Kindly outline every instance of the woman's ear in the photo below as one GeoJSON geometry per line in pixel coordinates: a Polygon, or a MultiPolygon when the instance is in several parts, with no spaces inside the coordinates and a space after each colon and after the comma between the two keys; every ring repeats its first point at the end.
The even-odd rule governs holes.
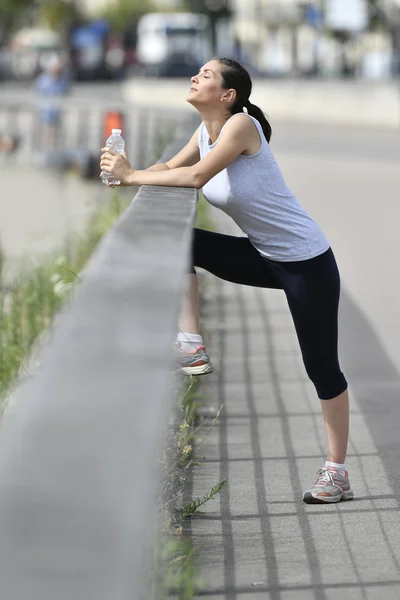
{"type": "Polygon", "coordinates": [[[228,89],[224,94],[222,98],[222,101],[229,102],[231,102],[235,100],[236,98],[236,90],[232,89],[228,89]]]}

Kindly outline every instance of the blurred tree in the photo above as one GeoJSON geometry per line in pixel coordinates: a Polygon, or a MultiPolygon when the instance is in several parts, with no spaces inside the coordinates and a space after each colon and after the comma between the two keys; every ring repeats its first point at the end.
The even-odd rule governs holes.
{"type": "Polygon", "coordinates": [[[35,0],[0,0],[0,22],[4,37],[8,37],[15,29],[28,23],[29,23],[36,11],[37,6],[35,0]]]}
{"type": "Polygon", "coordinates": [[[81,14],[75,1],[73,0],[40,0],[40,15],[43,22],[52,29],[59,31],[63,31],[68,28],[71,23],[75,23],[81,19],[81,14]]]}
{"type": "Polygon", "coordinates": [[[140,15],[150,12],[154,12],[155,8],[152,0],[115,0],[111,3],[101,12],[101,16],[105,18],[110,24],[113,29],[117,31],[125,31],[140,15]]]}
{"type": "Polygon", "coordinates": [[[63,33],[68,30],[71,23],[81,19],[81,15],[75,0],[0,0],[0,22],[3,29],[8,35],[20,27],[27,26],[33,26],[40,22],[52,29],[57,30],[63,33]]]}
{"type": "Polygon", "coordinates": [[[188,0],[188,4],[192,12],[205,14],[209,17],[211,24],[211,36],[213,53],[216,53],[217,47],[217,24],[220,19],[224,18],[228,18],[232,15],[232,11],[230,8],[230,0],[188,0]]]}
{"type": "Polygon", "coordinates": [[[385,27],[385,18],[381,0],[367,0],[369,16],[369,29],[372,30],[381,29],[379,28],[385,27]]]}

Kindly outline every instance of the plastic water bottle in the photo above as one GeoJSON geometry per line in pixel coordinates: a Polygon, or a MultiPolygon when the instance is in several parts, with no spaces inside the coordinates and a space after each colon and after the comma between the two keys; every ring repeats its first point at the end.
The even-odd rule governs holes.
{"type": "MultiPolygon", "coordinates": [[[[106,143],[106,147],[114,149],[122,155],[125,151],[125,144],[124,140],[121,135],[121,129],[112,129],[112,135],[107,139],[106,143]]],[[[101,179],[104,184],[109,185],[120,185],[120,180],[116,179],[112,174],[106,171],[103,171],[101,179]]]]}

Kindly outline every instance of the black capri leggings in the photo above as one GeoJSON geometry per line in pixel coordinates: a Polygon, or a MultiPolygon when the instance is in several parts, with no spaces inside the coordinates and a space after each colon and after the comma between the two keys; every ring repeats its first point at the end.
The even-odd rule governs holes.
{"type": "Polygon", "coordinates": [[[294,323],[307,373],[314,384],[320,399],[332,399],[347,389],[347,382],[339,366],[338,353],[338,310],[340,290],[340,278],[334,255],[331,249],[312,259],[293,262],[278,262],[262,257],[246,237],[231,236],[203,230],[195,229],[193,237],[193,265],[205,269],[220,278],[232,282],[256,287],[281,289],[285,292],[294,323]]]}

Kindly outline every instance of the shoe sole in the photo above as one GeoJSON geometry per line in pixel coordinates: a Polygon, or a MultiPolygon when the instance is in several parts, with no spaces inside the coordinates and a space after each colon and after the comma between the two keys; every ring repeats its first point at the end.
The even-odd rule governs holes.
{"type": "Polygon", "coordinates": [[[311,492],[306,492],[303,497],[303,501],[308,504],[325,504],[334,503],[338,502],[343,501],[353,500],[355,494],[351,491],[347,491],[349,492],[344,493],[340,496],[336,497],[314,497],[311,492]]]}
{"type": "Polygon", "coordinates": [[[214,369],[211,363],[208,363],[203,365],[192,367],[181,367],[179,371],[187,375],[201,375],[208,374],[214,371],[214,369]]]}

